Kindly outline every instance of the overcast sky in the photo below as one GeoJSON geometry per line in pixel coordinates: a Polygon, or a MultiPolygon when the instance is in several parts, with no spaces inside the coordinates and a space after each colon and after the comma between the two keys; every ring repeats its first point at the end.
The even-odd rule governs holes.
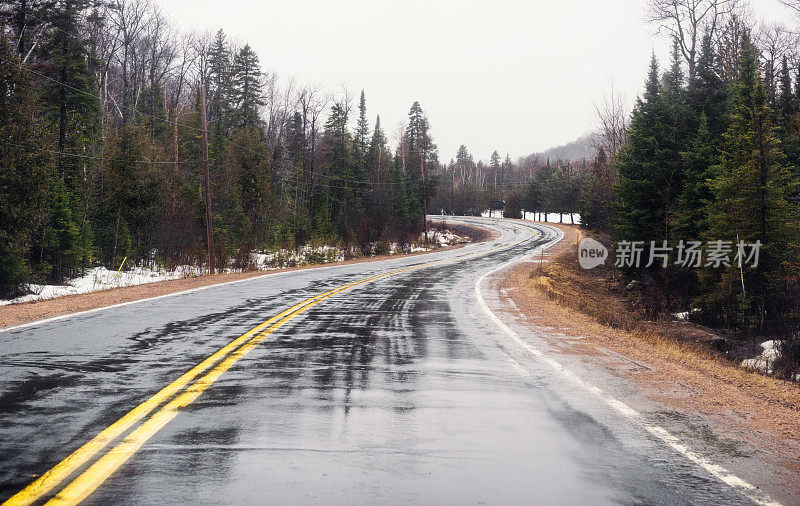
{"type": "MultiPolygon", "coordinates": [[[[429,117],[442,161],[453,159],[458,146],[464,143],[477,159],[487,160],[493,150],[516,157],[568,142],[595,127],[593,103],[614,83],[632,104],[642,86],[652,50],[663,59],[668,53],[668,42],[653,35],[653,27],[643,23],[646,0],[451,0],[323,0],[259,2],[240,0],[159,0],[165,13],[181,28],[216,31],[219,27],[236,40],[249,43],[258,53],[263,68],[276,71],[283,80],[294,77],[297,83],[317,83],[334,92],[346,85],[354,95],[364,87],[371,125],[378,113],[389,138],[394,141],[398,123],[404,119],[412,102],[418,99],[429,117]]],[[[790,14],[775,0],[758,0],[757,14],[790,22],[790,14]]]]}

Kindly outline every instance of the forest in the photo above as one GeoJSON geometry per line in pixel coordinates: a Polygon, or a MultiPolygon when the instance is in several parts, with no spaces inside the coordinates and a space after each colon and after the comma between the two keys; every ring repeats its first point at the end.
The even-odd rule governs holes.
{"type": "MultiPolygon", "coordinates": [[[[610,101],[601,109],[601,146],[584,180],[580,207],[584,226],[611,240],[644,241],[644,256],[649,256],[651,246],[724,242],[731,245],[731,262],[721,264],[709,261],[688,266],[680,260],[681,248],[671,253],[666,265],[622,267],[628,276],[657,288],[661,308],[692,307],[692,320],[750,339],[778,338],[783,342],[784,359],[774,373],[793,378],[800,367],[800,238],[798,224],[800,213],[800,47],[795,26],[755,24],[742,3],[731,1],[680,2],[669,0],[652,0],[651,19],[674,36],[672,56],[664,65],[652,58],[643,89],[629,117],[610,101]],[[762,244],[758,265],[743,265],[738,244],[762,244]]],[[[799,11],[800,3],[786,2],[799,11]]]]}
{"type": "Polygon", "coordinates": [[[405,241],[423,231],[424,171],[435,178],[439,162],[426,115],[419,103],[412,104],[398,144],[392,151],[378,117],[369,118],[364,90],[356,98],[346,89],[334,94],[315,86],[281,85],[276,74],[265,71],[250,45],[231,42],[222,29],[210,34],[179,33],[152,3],[141,0],[3,0],[0,4],[0,175],[0,296],[11,296],[24,291],[28,282],[60,283],[95,264],[117,269],[120,264],[201,265],[208,262],[207,222],[213,229],[212,265],[245,268],[254,249],[275,246],[291,248],[312,242],[349,244],[368,250],[379,240],[405,241]],[[210,207],[206,219],[201,103],[206,109],[210,207]]]}

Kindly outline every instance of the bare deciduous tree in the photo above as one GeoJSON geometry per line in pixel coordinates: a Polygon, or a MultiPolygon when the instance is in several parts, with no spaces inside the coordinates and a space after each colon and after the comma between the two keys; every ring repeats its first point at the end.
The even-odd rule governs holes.
{"type": "MultiPolygon", "coordinates": [[[[771,100],[774,100],[777,88],[778,70],[782,59],[790,56],[790,52],[796,45],[798,41],[797,35],[793,34],[785,25],[774,23],[761,27],[755,38],[756,44],[760,51],[764,61],[764,76],[765,88],[771,100]]],[[[770,105],[774,106],[774,102],[770,105]]]]}
{"type": "Polygon", "coordinates": [[[707,33],[713,38],[721,22],[725,16],[734,12],[740,0],[650,0],[646,20],[659,25],[659,31],[664,31],[672,36],[678,43],[682,54],[688,66],[690,79],[694,79],[696,66],[698,47],[703,35],[707,33]]]}
{"type": "Polygon", "coordinates": [[[623,94],[612,84],[610,89],[600,101],[594,103],[598,126],[599,135],[597,149],[603,148],[609,158],[613,160],[625,145],[627,141],[628,121],[629,114],[623,94]]]}
{"type": "Polygon", "coordinates": [[[719,32],[716,43],[721,77],[728,83],[733,82],[738,76],[738,64],[740,55],[742,39],[746,31],[748,31],[751,24],[745,14],[738,13],[729,17],[727,21],[719,32]]]}
{"type": "Polygon", "coordinates": [[[799,16],[800,14],[800,0],[779,0],[781,4],[782,4],[796,11],[799,16]]]}

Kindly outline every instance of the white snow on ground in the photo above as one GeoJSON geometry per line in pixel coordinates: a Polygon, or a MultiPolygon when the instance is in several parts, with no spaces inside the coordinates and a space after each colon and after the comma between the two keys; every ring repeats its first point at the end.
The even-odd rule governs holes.
{"type": "Polygon", "coordinates": [[[118,276],[116,272],[103,267],[97,267],[87,270],[83,276],[73,279],[65,285],[28,285],[29,290],[34,293],[8,300],[0,300],[0,306],[4,305],[85,293],[117,287],[131,286],[173,279],[178,279],[201,274],[201,269],[189,266],[182,266],[172,271],[160,270],[154,270],[143,267],[139,267],[126,271],[121,271],[118,276]]]}
{"type": "Polygon", "coordinates": [[[769,374],[773,374],[773,364],[780,356],[780,341],[775,340],[772,340],[761,343],[762,351],[761,355],[754,358],[744,360],[741,365],[747,369],[756,370],[769,374]]]}
{"type": "MultiPolygon", "coordinates": [[[[530,221],[535,221],[544,220],[550,223],[577,224],[575,225],[581,224],[581,218],[579,213],[573,213],[571,217],[569,213],[559,214],[561,213],[545,213],[538,213],[522,210],[523,220],[530,221]]],[[[495,217],[502,218],[503,214],[502,210],[484,210],[481,214],[482,217],[495,217]]]]}
{"type": "Polygon", "coordinates": [[[264,253],[253,253],[251,256],[251,261],[256,269],[263,270],[267,270],[285,267],[291,267],[334,262],[344,260],[346,251],[340,248],[332,246],[312,246],[308,245],[296,250],[284,249],[280,249],[264,253]]]}
{"type": "MultiPolygon", "coordinates": [[[[754,358],[743,360],[741,364],[746,369],[759,371],[768,374],[773,374],[773,365],[775,361],[779,359],[781,355],[780,350],[780,341],[776,340],[772,340],[761,343],[762,353],[758,356],[754,358]]],[[[800,373],[794,376],[794,381],[800,382],[800,373]]]]}
{"type": "MultiPolygon", "coordinates": [[[[162,269],[152,269],[145,267],[139,267],[117,273],[104,267],[97,267],[87,270],[84,275],[73,279],[64,285],[28,285],[30,294],[7,300],[0,300],[0,306],[91,292],[113,288],[131,286],[201,275],[207,272],[206,268],[184,265],[170,271],[162,269]]],[[[349,251],[335,246],[308,246],[296,250],[284,249],[251,254],[251,265],[258,270],[271,270],[286,267],[302,266],[335,262],[360,256],[360,251],[354,248],[349,251]]],[[[425,245],[424,234],[420,235],[418,242],[403,246],[393,243],[386,245],[388,254],[428,251],[435,248],[467,242],[471,242],[469,238],[461,237],[449,231],[440,232],[431,229],[428,233],[429,245],[425,245]]],[[[234,272],[241,269],[225,268],[222,272],[234,272]]],[[[381,252],[374,246],[375,253],[381,252]]]]}
{"type": "Polygon", "coordinates": [[[700,312],[700,309],[696,308],[695,308],[690,311],[679,312],[677,313],[672,313],[673,316],[677,319],[681,321],[689,321],[690,315],[691,314],[696,314],[700,312]]]}

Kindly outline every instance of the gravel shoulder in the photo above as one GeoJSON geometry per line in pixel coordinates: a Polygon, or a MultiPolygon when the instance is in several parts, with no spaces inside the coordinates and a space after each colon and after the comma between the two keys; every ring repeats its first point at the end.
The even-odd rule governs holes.
{"type": "MultiPolygon", "coordinates": [[[[633,332],[607,326],[588,314],[549,296],[542,288],[540,263],[522,263],[507,271],[497,284],[511,315],[537,332],[556,355],[561,354],[565,359],[576,360],[588,370],[599,371],[597,376],[610,375],[609,384],[624,384],[618,391],[624,401],[626,395],[643,398],[648,403],[660,407],[658,412],[681,420],[676,425],[692,443],[699,443],[728,458],[727,463],[758,485],[768,484],[775,497],[789,504],[800,504],[800,385],[745,370],[734,363],[695,346],[666,337],[672,335],[669,322],[648,322],[647,332],[633,332]]],[[[554,225],[564,231],[564,240],[547,252],[544,265],[559,256],[570,255],[577,261],[575,246],[580,238],[581,231],[576,226],[554,225]]],[[[620,300],[600,301],[612,307],[620,300]]]]}

